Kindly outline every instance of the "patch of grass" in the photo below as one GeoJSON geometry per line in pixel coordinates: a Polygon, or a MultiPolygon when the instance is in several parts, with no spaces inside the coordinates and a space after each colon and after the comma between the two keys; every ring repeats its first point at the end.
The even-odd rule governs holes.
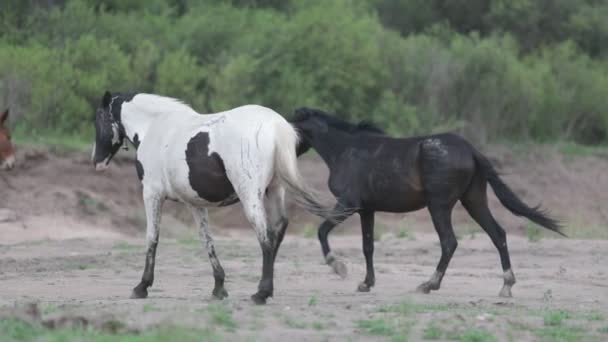
{"type": "Polygon", "coordinates": [[[308,302],[308,305],[311,306],[315,306],[317,303],[317,298],[314,294],[313,296],[311,296],[308,302]]]}
{"type": "Polygon", "coordinates": [[[91,151],[94,142],[93,138],[89,139],[85,139],[81,137],[62,134],[31,134],[31,132],[23,132],[19,129],[15,129],[12,139],[16,146],[23,146],[43,148],[47,148],[51,147],[51,150],[58,151],[91,151]]]}
{"type": "Polygon", "coordinates": [[[77,267],[79,270],[86,270],[90,268],[91,266],[87,264],[78,264],[77,267]]]}
{"type": "Polygon", "coordinates": [[[305,322],[299,321],[296,320],[290,317],[286,317],[281,321],[288,327],[294,329],[305,329],[307,328],[307,324],[305,322]]]}
{"type": "Polygon", "coordinates": [[[543,316],[544,325],[547,326],[561,326],[564,320],[570,318],[571,316],[567,311],[561,310],[557,310],[559,311],[552,311],[545,314],[543,316]]]}
{"type": "Polygon", "coordinates": [[[324,329],[325,328],[323,324],[320,322],[313,322],[312,324],[312,328],[319,331],[324,329]]]}
{"type": "Polygon", "coordinates": [[[236,330],[237,324],[232,315],[232,311],[225,305],[221,304],[210,304],[207,309],[209,313],[210,317],[212,323],[216,325],[223,326],[227,330],[232,332],[236,330]]]}
{"type": "Polygon", "coordinates": [[[143,307],[143,312],[148,312],[159,311],[159,308],[158,308],[152,304],[149,303],[145,303],[143,307]]]}
{"type": "Polygon", "coordinates": [[[588,320],[593,321],[601,321],[605,319],[604,315],[602,313],[598,312],[590,312],[586,317],[588,320]]]}
{"type": "Polygon", "coordinates": [[[133,244],[128,243],[124,241],[120,241],[112,246],[113,249],[118,250],[132,250],[139,249],[140,247],[140,246],[133,244]]]}
{"type": "Polygon", "coordinates": [[[566,155],[575,156],[608,156],[608,149],[604,146],[587,146],[571,142],[560,144],[559,149],[560,152],[566,155]]]}
{"type": "Polygon", "coordinates": [[[88,215],[95,215],[100,212],[104,212],[110,209],[103,203],[92,197],[86,193],[79,191],[74,191],[77,198],[77,205],[81,211],[88,215]]]}
{"type": "Polygon", "coordinates": [[[560,341],[575,342],[579,340],[581,336],[582,329],[573,327],[561,326],[553,326],[549,327],[546,327],[537,331],[537,335],[543,338],[543,340],[550,341],[560,341]]]}
{"type": "Polygon", "coordinates": [[[497,341],[496,337],[490,333],[484,330],[473,329],[469,329],[463,333],[458,336],[458,341],[465,342],[488,342],[497,341]]]}
{"type": "Polygon", "coordinates": [[[2,341],[47,341],[78,342],[82,341],[103,342],[113,341],[124,342],[158,342],[172,340],[183,342],[208,341],[222,341],[221,337],[217,335],[208,329],[193,329],[182,327],[165,326],[152,328],[143,333],[132,332],[124,333],[112,333],[100,331],[91,328],[59,329],[55,330],[44,327],[38,324],[29,323],[16,319],[4,319],[0,321],[0,334],[2,341]]]}
{"type": "Polygon", "coordinates": [[[378,310],[378,312],[393,313],[398,313],[404,315],[406,315],[417,312],[440,311],[446,311],[450,309],[450,305],[440,304],[419,304],[408,302],[401,302],[403,303],[381,306],[378,310]]]}
{"type": "Polygon", "coordinates": [[[54,304],[47,304],[41,309],[42,314],[47,315],[58,311],[60,309],[54,304]]]}
{"type": "Polygon", "coordinates": [[[390,336],[395,335],[396,331],[393,325],[387,321],[383,319],[372,319],[370,320],[361,320],[357,321],[357,327],[362,330],[366,333],[371,335],[390,336]]]}
{"type": "Polygon", "coordinates": [[[539,227],[531,223],[527,223],[529,224],[526,227],[526,235],[528,239],[529,242],[538,242],[540,241],[542,237],[542,233],[539,227]]]}
{"type": "Polygon", "coordinates": [[[409,240],[415,240],[415,236],[414,235],[411,231],[404,227],[405,228],[401,228],[397,234],[397,237],[400,238],[406,238],[409,240]]]}
{"type": "Polygon", "coordinates": [[[306,224],[302,232],[303,237],[311,239],[315,238],[317,235],[317,231],[315,227],[311,224],[306,224]]]}
{"type": "Polygon", "coordinates": [[[441,338],[442,336],[442,332],[437,326],[432,323],[426,327],[424,331],[423,338],[426,340],[436,340],[441,338]]]}
{"type": "Polygon", "coordinates": [[[200,243],[199,240],[199,239],[193,237],[190,237],[186,238],[180,238],[175,241],[180,245],[181,245],[189,247],[198,247],[200,243]]]}
{"type": "Polygon", "coordinates": [[[606,334],[608,334],[608,325],[603,327],[602,327],[598,329],[598,332],[606,334]]]}

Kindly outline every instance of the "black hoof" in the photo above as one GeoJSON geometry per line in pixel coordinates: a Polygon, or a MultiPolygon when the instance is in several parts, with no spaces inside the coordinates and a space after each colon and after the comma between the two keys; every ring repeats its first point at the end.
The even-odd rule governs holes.
{"type": "Polygon", "coordinates": [[[266,304],[266,303],[268,296],[259,292],[251,296],[251,298],[256,305],[262,305],[266,304]]]}
{"type": "Polygon", "coordinates": [[[214,288],[212,292],[212,296],[216,299],[222,300],[223,299],[229,296],[228,295],[228,294],[224,287],[219,287],[221,288],[214,288]]]}
{"type": "Polygon", "coordinates": [[[364,282],[363,282],[359,284],[357,290],[359,292],[370,292],[371,288],[371,286],[370,286],[364,282]]]}
{"type": "Polygon", "coordinates": [[[137,288],[134,288],[130,297],[132,299],[140,299],[147,298],[148,294],[148,292],[146,288],[141,289],[143,288],[135,287],[137,288]]]}
{"type": "Polygon", "coordinates": [[[439,288],[440,287],[436,285],[428,282],[425,282],[417,287],[416,292],[425,294],[429,294],[431,291],[432,290],[438,290],[439,288]]]}

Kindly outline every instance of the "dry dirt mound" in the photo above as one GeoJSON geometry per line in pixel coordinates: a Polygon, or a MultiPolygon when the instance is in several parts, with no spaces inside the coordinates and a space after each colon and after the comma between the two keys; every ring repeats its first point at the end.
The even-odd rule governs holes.
{"type": "MultiPolygon", "coordinates": [[[[44,150],[22,149],[18,156],[20,162],[15,170],[4,173],[0,183],[0,225],[0,236],[4,243],[41,238],[57,239],[90,236],[114,236],[118,234],[133,234],[143,230],[145,224],[140,185],[137,179],[132,157],[122,152],[123,157],[116,158],[109,170],[104,173],[94,172],[87,153],[52,153],[44,150]]],[[[584,237],[589,235],[608,237],[608,194],[608,173],[608,160],[597,157],[579,157],[565,156],[550,148],[540,147],[516,153],[504,147],[493,147],[487,154],[503,173],[507,183],[531,205],[542,201],[544,206],[565,222],[569,235],[584,237]]],[[[377,221],[380,230],[423,229],[433,232],[426,210],[405,215],[380,214],[377,221]]],[[[244,228],[248,226],[239,204],[210,211],[213,228],[244,228]]],[[[300,159],[300,166],[307,181],[330,196],[326,189],[327,169],[317,156],[305,156],[300,159]]],[[[162,230],[190,229],[191,223],[190,214],[179,205],[167,202],[162,230]]],[[[505,210],[490,191],[491,206],[496,217],[510,233],[522,233],[528,223],[505,210]]],[[[290,204],[291,232],[297,231],[304,226],[315,227],[321,221],[290,204]]],[[[457,230],[468,231],[475,225],[462,208],[458,207],[453,218],[457,230]]],[[[352,217],[338,230],[358,233],[358,219],[352,217]]]]}

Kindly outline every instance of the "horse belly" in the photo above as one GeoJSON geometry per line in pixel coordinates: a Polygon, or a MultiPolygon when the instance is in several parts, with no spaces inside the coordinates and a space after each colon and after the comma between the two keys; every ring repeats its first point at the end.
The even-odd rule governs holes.
{"type": "Polygon", "coordinates": [[[172,196],[185,202],[197,205],[205,205],[214,204],[218,205],[234,196],[234,189],[226,174],[222,158],[215,152],[209,153],[209,137],[208,132],[199,132],[188,141],[185,152],[185,160],[174,161],[174,166],[169,168],[172,172],[168,175],[170,186],[169,196],[172,196]]]}
{"type": "Polygon", "coordinates": [[[373,178],[369,181],[370,186],[367,191],[371,195],[367,196],[368,200],[369,206],[378,211],[393,212],[405,212],[414,211],[425,207],[425,199],[423,189],[418,178],[414,175],[388,174],[385,173],[380,175],[369,175],[373,178]]]}

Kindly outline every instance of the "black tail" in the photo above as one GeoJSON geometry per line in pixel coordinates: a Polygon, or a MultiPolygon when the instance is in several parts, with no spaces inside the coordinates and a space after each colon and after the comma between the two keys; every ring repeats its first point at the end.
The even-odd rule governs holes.
{"type": "Polygon", "coordinates": [[[474,157],[477,164],[481,172],[490,184],[499,200],[509,211],[518,216],[523,216],[538,224],[563,236],[567,236],[561,230],[561,226],[558,220],[550,217],[547,212],[539,206],[531,207],[524,203],[501,179],[488,159],[479,152],[473,149],[474,157]]]}

